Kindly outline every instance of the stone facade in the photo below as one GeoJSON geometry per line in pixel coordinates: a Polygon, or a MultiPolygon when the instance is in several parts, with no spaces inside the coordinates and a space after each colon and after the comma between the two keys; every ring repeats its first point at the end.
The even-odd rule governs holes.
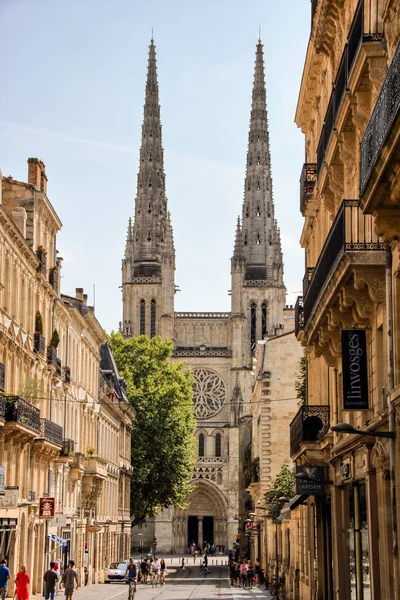
{"type": "Polygon", "coordinates": [[[396,487],[394,465],[398,450],[392,441],[375,437],[383,431],[396,429],[398,372],[397,359],[393,362],[399,326],[397,284],[397,229],[399,149],[399,4],[388,0],[369,1],[321,0],[312,4],[312,25],[295,120],[305,135],[306,158],[301,177],[301,211],[305,219],[301,240],[306,259],[303,293],[296,306],[296,335],[306,348],[308,380],[308,405],[297,414],[291,426],[291,455],[297,466],[324,466],[327,484],[325,497],[300,497],[291,504],[291,518],[283,520],[282,531],[290,531],[290,557],[283,545],[282,573],[286,575],[288,599],[349,600],[353,598],[399,598],[398,555],[392,552],[396,529],[392,516],[397,510],[389,489],[396,487]],[[368,392],[362,398],[367,404],[364,410],[351,409],[344,404],[343,380],[345,363],[342,358],[341,330],[366,331],[367,371],[368,392]],[[376,434],[369,436],[351,435],[328,431],[339,422],[376,434]],[[312,433],[309,427],[311,419],[320,424],[312,433]],[[391,253],[385,242],[392,243],[391,253]]]}
{"type": "Polygon", "coordinates": [[[123,316],[121,330],[125,336],[145,334],[149,336],[160,335],[174,342],[174,359],[183,360],[193,371],[195,379],[194,398],[197,427],[198,458],[194,472],[195,490],[188,499],[186,509],[167,509],[140,529],[133,530],[133,547],[138,547],[140,538],[145,546],[150,546],[155,536],[160,551],[183,552],[191,540],[201,543],[209,540],[228,549],[236,541],[238,514],[243,506],[242,479],[240,460],[242,449],[241,424],[248,411],[252,387],[252,356],[257,340],[283,332],[285,295],[280,234],[274,215],[262,43],[257,45],[243,209],[237,224],[234,252],[231,263],[231,311],[226,313],[179,313],[174,310],[175,279],[175,253],[171,220],[166,200],[155,50],[153,40],[150,46],[134,221],[129,221],[125,255],[122,264],[123,316]]]}
{"type": "Polygon", "coordinates": [[[75,559],[83,584],[87,570],[89,583],[102,577],[105,559],[126,558],[129,551],[129,484],[132,472],[130,461],[131,420],[134,414],[125,397],[116,370],[104,372],[100,369],[100,349],[106,345],[106,336],[80,288],[74,298],[60,294],[60,274],[62,259],[56,253],[56,235],[62,225],[47,196],[47,179],[44,163],[31,157],[28,161],[28,183],[0,177],[0,464],[4,469],[4,489],[0,495],[0,545],[2,555],[7,557],[13,575],[23,562],[31,575],[31,593],[41,593],[44,568],[53,557],[65,561],[70,557],[75,559]],[[55,499],[55,518],[47,521],[39,515],[39,499],[47,496],[55,499]],[[91,533],[85,528],[95,521],[100,525],[99,533],[91,533]],[[106,382],[99,390],[99,381],[113,376],[115,380],[106,382]],[[63,551],[57,538],[67,541],[63,551]],[[85,541],[89,551],[85,553],[85,541]]]}

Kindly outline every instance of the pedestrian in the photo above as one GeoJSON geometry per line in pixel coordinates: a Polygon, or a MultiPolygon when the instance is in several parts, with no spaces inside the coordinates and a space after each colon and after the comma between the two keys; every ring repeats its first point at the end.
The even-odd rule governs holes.
{"type": "Polygon", "coordinates": [[[136,586],[138,575],[138,570],[137,566],[134,562],[133,558],[130,558],[129,564],[127,565],[124,577],[128,580],[128,584],[130,584],[130,581],[133,580],[134,590],[134,594],[136,591],[136,586]]]}
{"type": "Polygon", "coordinates": [[[58,574],[56,568],[56,562],[50,562],[50,569],[46,571],[43,577],[43,581],[45,582],[45,600],[54,600],[55,596],[56,588],[56,584],[58,580],[58,574]]]}
{"type": "Polygon", "coordinates": [[[160,582],[163,587],[165,584],[165,576],[167,571],[166,564],[164,559],[161,559],[160,564],[160,582]]]}
{"type": "Polygon", "coordinates": [[[142,576],[141,580],[143,584],[147,584],[148,574],[148,567],[147,560],[148,559],[144,558],[141,563],[140,568],[141,566],[141,572],[142,576]]]}
{"type": "Polygon", "coordinates": [[[15,593],[17,600],[29,600],[29,588],[28,588],[30,581],[30,576],[27,572],[25,564],[22,564],[20,570],[16,575],[15,579],[16,591],[15,593]]]}
{"type": "Polygon", "coordinates": [[[260,585],[261,583],[261,566],[260,559],[258,558],[256,558],[255,565],[255,569],[256,585],[260,585]]]}
{"type": "Polygon", "coordinates": [[[253,585],[254,569],[252,565],[251,561],[248,562],[247,581],[247,587],[251,589],[253,585]]]}
{"type": "Polygon", "coordinates": [[[247,561],[244,559],[243,559],[240,565],[240,576],[242,581],[242,585],[244,589],[245,588],[247,584],[247,576],[248,568],[247,561]]]}
{"type": "Polygon", "coordinates": [[[185,558],[183,557],[181,561],[181,566],[182,570],[185,570],[185,558]]]}
{"type": "Polygon", "coordinates": [[[74,594],[74,589],[78,589],[79,586],[78,581],[78,573],[74,568],[75,564],[73,560],[70,560],[68,568],[64,571],[63,575],[62,580],[64,584],[65,594],[66,600],[72,600],[73,592],[74,594]]]}
{"type": "Polygon", "coordinates": [[[8,586],[8,581],[10,578],[10,571],[8,567],[7,566],[7,560],[3,559],[0,564],[0,596],[1,600],[5,600],[6,596],[7,596],[8,586]]]}

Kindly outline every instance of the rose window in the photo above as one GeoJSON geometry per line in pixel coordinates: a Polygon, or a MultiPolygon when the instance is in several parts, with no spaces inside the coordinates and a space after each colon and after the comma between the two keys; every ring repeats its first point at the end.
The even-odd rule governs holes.
{"type": "Polygon", "coordinates": [[[209,418],[217,414],[222,408],[226,399],[226,387],[222,378],[214,371],[207,369],[200,368],[194,370],[193,375],[195,379],[193,386],[193,398],[195,415],[197,419],[204,419],[209,418]]]}

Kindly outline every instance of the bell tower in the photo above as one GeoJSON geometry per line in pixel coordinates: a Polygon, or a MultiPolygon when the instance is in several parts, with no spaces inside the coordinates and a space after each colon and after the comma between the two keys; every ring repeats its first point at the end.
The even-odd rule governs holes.
{"type": "Polygon", "coordinates": [[[122,332],[126,337],[142,335],[172,337],[172,317],[174,309],[174,291],[175,252],[171,219],[167,204],[162,139],[155,45],[153,38],[149,47],[149,52],[140,156],[134,219],[129,218],[125,252],[122,262],[122,279],[123,311],[122,332]]]}

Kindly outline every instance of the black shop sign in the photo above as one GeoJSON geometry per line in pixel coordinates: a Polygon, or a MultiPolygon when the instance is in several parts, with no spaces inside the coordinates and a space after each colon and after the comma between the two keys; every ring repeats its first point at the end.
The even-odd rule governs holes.
{"type": "Polygon", "coordinates": [[[342,348],[342,370],[343,392],[343,410],[368,410],[368,376],[367,359],[366,336],[366,330],[358,329],[353,330],[342,330],[341,334],[342,348]]]}

